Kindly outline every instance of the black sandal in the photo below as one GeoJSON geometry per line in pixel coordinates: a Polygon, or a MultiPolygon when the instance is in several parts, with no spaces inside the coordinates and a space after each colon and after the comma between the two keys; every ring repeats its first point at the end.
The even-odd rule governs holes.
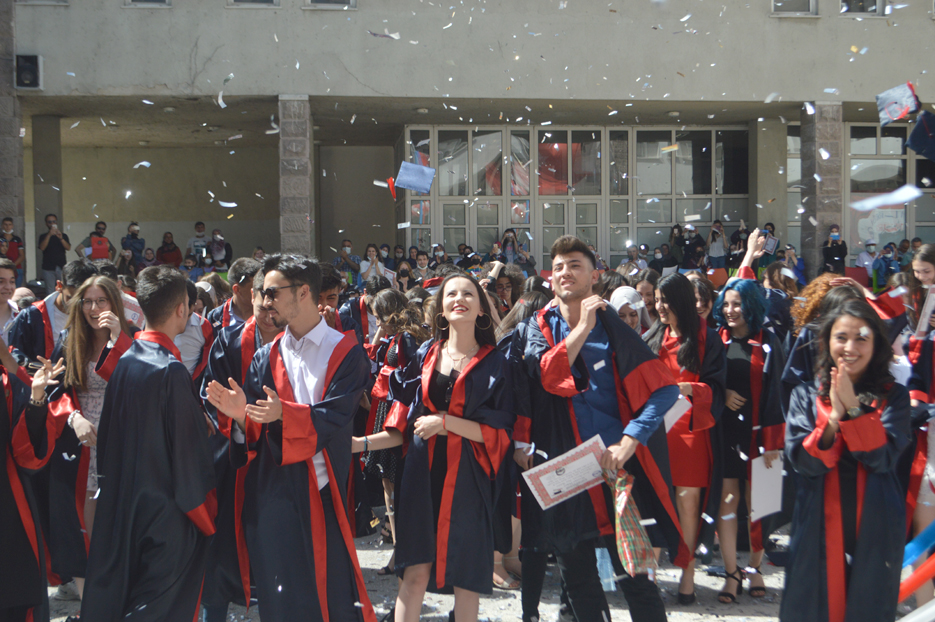
{"type": "MultiPolygon", "coordinates": [[[[767,592],[767,588],[764,586],[755,586],[751,585],[748,589],[749,595],[754,598],[762,598],[766,596],[767,592]]],[[[755,567],[749,566],[755,572],[751,574],[763,576],[760,570],[760,566],[755,567]]],[[[752,578],[751,581],[752,584],[752,578]]]]}
{"type": "Polygon", "coordinates": [[[734,572],[730,573],[725,570],[726,578],[735,580],[738,584],[736,593],[730,592],[725,590],[718,593],[718,599],[721,604],[729,604],[736,603],[738,598],[742,595],[743,591],[742,583],[744,579],[744,573],[738,567],[734,572]]]}
{"type": "Polygon", "coordinates": [[[384,544],[393,544],[393,540],[392,533],[389,527],[389,523],[385,522],[381,530],[381,534],[384,544]]]}
{"type": "Polygon", "coordinates": [[[395,574],[395,569],[391,568],[387,565],[377,571],[376,574],[380,576],[386,576],[395,574]]]}

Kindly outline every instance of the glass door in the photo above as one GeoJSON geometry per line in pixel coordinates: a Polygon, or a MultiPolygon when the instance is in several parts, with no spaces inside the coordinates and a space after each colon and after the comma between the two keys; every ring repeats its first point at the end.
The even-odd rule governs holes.
{"type": "Polygon", "coordinates": [[[541,266],[543,270],[551,270],[551,259],[550,252],[552,244],[560,237],[566,234],[566,211],[567,203],[563,200],[540,201],[540,209],[542,225],[541,244],[542,261],[541,266]]]}

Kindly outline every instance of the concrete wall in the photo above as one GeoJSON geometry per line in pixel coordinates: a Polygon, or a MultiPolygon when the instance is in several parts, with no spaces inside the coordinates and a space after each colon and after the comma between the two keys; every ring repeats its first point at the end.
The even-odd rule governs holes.
{"type": "Polygon", "coordinates": [[[935,88],[926,78],[935,32],[931,2],[904,3],[888,17],[853,18],[839,14],[839,3],[821,1],[819,18],[771,18],[769,0],[744,3],[700,2],[692,0],[590,2],[586,0],[493,0],[483,3],[433,3],[410,0],[360,0],[359,11],[303,10],[303,0],[280,0],[281,8],[225,8],[225,0],[173,1],[171,8],[122,8],[123,0],[75,0],[64,6],[16,3],[17,53],[40,53],[45,59],[46,95],[217,94],[224,77],[233,72],[237,78],[225,87],[225,95],[300,93],[379,97],[505,97],[520,100],[549,98],[762,101],[774,91],[787,100],[873,101],[872,96],[906,79],[918,80],[921,100],[935,99],[935,88]],[[372,37],[368,30],[381,34],[385,31],[399,34],[400,40],[372,37]],[[851,53],[851,47],[869,48],[864,55],[851,53]]]}
{"type": "Polygon", "coordinates": [[[396,234],[395,203],[388,189],[373,185],[373,180],[384,180],[389,177],[395,177],[393,151],[392,147],[322,147],[319,151],[320,212],[319,245],[322,260],[333,259],[343,238],[352,239],[355,254],[363,256],[366,243],[395,245],[396,234]]]}
{"type": "MultiPolygon", "coordinates": [[[[257,244],[271,253],[279,249],[278,156],[276,148],[232,149],[64,148],[62,194],[64,209],[63,228],[75,247],[91,231],[96,220],[108,222],[108,236],[117,247],[131,220],[140,221],[142,235],[150,246],[157,248],[165,231],[172,231],[177,245],[182,246],[193,233],[194,221],[204,221],[209,232],[216,227],[222,229],[236,256],[249,255],[257,244]],[[218,200],[237,203],[235,208],[220,207],[218,200]],[[152,166],[133,169],[134,164],[149,161],[152,166]],[[216,195],[212,203],[209,191],[216,195]]],[[[27,148],[24,160],[26,183],[26,243],[36,249],[36,218],[43,233],[42,214],[36,214],[31,180],[33,175],[32,152],[27,148]]],[[[26,259],[34,264],[34,254],[26,259]]]]}

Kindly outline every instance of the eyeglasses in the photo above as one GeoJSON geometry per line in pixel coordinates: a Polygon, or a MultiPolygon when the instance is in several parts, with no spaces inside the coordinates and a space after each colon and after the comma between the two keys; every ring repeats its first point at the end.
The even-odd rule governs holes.
{"type": "Polygon", "coordinates": [[[257,290],[264,300],[268,298],[273,301],[275,301],[279,291],[285,289],[291,289],[296,288],[302,286],[299,284],[293,284],[293,285],[281,287],[270,287],[265,289],[261,289],[257,290]]]}
{"type": "Polygon", "coordinates": [[[83,309],[90,310],[96,305],[98,309],[108,308],[110,307],[110,303],[109,299],[105,298],[100,298],[96,299],[82,299],[81,301],[83,309]]]}
{"type": "Polygon", "coordinates": [[[499,284],[495,286],[496,290],[500,291],[511,290],[512,288],[513,287],[509,284],[505,285],[501,284],[499,284]]]}

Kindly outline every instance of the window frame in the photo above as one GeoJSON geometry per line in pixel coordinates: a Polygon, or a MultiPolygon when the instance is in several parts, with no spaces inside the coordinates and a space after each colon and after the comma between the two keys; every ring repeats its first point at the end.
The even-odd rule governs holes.
{"type": "Polygon", "coordinates": [[[347,4],[337,4],[316,2],[313,0],[306,0],[305,4],[302,7],[303,10],[323,10],[327,11],[358,10],[358,0],[348,0],[347,4]]]}
{"type": "Polygon", "coordinates": [[[888,0],[877,0],[876,8],[876,12],[861,12],[841,11],[840,9],[843,5],[844,0],[840,0],[840,4],[838,6],[839,17],[854,19],[875,18],[886,18],[888,14],[887,8],[890,6],[888,0]]]}
{"type": "Polygon", "coordinates": [[[771,0],[771,16],[778,17],[819,17],[818,10],[818,0],[809,0],[809,8],[807,12],[799,11],[784,11],[775,9],[777,0],[771,0]]]}
{"type": "Polygon", "coordinates": [[[240,1],[234,0],[227,0],[226,7],[224,8],[233,9],[277,9],[281,8],[281,0],[274,0],[271,2],[259,2],[255,0],[244,0],[240,1]]]}

